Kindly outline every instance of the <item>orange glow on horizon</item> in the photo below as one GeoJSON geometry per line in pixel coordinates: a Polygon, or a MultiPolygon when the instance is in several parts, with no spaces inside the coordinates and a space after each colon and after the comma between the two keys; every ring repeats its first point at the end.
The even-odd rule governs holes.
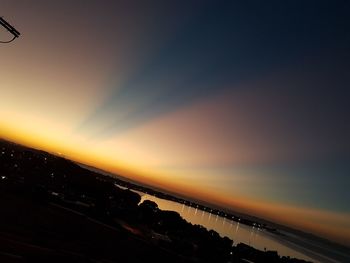
{"type": "Polygon", "coordinates": [[[89,165],[112,173],[117,174],[144,184],[162,189],[198,200],[206,201],[211,204],[243,213],[256,216],[293,227],[316,233],[322,236],[331,238],[345,244],[350,244],[350,231],[347,227],[347,222],[350,222],[350,214],[340,214],[306,208],[295,207],[276,203],[270,203],[263,200],[255,200],[245,196],[235,195],[231,195],[227,193],[219,193],[213,190],[198,187],[196,188],[185,182],[175,178],[168,176],[159,172],[146,169],[142,167],[137,168],[137,164],[131,165],[132,161],[128,163],[118,162],[116,158],[113,158],[99,149],[87,144],[70,141],[58,140],[54,135],[50,136],[32,132],[25,132],[0,122],[1,126],[0,135],[5,139],[19,143],[27,146],[57,154],[60,153],[68,159],[89,165]],[[328,223],[333,221],[333,225],[328,223]]]}

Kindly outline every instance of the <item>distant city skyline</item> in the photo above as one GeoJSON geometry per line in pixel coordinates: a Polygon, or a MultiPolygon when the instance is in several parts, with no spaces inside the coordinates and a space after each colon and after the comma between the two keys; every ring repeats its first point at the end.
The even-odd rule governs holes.
{"type": "MultiPolygon", "coordinates": [[[[1,63],[0,102],[0,137],[52,152],[59,153],[73,160],[174,192],[299,228],[350,245],[350,195],[348,189],[350,185],[350,135],[349,99],[350,3],[346,1],[240,1],[149,1],[60,1],[56,2],[38,1],[25,2],[4,0],[1,4],[1,15],[20,32],[21,36],[10,44],[0,44],[1,63]]],[[[8,32],[0,27],[0,39],[6,39],[8,32]]]]}

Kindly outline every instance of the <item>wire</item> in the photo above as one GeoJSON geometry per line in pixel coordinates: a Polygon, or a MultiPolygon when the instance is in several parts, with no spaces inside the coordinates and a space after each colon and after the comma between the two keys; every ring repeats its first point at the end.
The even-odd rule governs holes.
{"type": "Polygon", "coordinates": [[[11,40],[7,41],[0,41],[0,43],[9,43],[15,40],[16,36],[14,36],[11,40]]]}

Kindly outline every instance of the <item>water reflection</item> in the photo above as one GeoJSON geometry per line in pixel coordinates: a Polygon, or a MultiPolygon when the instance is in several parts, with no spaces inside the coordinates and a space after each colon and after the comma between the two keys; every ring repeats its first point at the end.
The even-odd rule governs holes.
{"type": "Polygon", "coordinates": [[[241,242],[252,246],[260,250],[276,250],[280,255],[293,257],[312,261],[316,261],[300,252],[281,243],[271,234],[256,227],[251,227],[235,221],[229,220],[221,216],[204,211],[199,212],[197,206],[196,208],[175,202],[158,198],[150,195],[143,195],[141,202],[145,200],[150,200],[156,202],[161,210],[169,210],[178,212],[184,219],[193,224],[201,225],[210,230],[214,230],[222,236],[226,236],[233,240],[235,244],[241,243],[241,242]]]}

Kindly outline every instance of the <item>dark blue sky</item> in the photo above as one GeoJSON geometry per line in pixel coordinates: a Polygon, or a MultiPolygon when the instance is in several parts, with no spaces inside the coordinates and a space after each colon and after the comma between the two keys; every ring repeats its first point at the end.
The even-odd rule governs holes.
{"type": "MultiPolygon", "coordinates": [[[[350,242],[350,191],[350,137],[350,90],[350,1],[82,1],[38,1],[24,2],[3,0],[1,14],[22,33],[20,38],[1,49],[2,67],[2,83],[0,102],[0,136],[20,139],[39,147],[63,153],[70,158],[114,172],[130,171],[127,176],[177,192],[225,206],[322,233],[343,242],[350,242]],[[304,225],[312,220],[315,226],[304,225]]],[[[5,39],[8,33],[0,31],[0,37],[5,39]]]]}
{"type": "MultiPolygon", "coordinates": [[[[115,88],[111,87],[110,94],[104,103],[86,119],[82,127],[92,124],[107,112],[127,112],[123,117],[116,116],[115,121],[111,120],[101,132],[112,135],[116,132],[163,113],[174,109],[199,98],[220,92],[224,89],[237,89],[234,84],[261,77],[272,72],[278,74],[281,69],[294,71],[299,69],[306,79],[309,70],[311,74],[327,74],[327,84],[311,82],[309,86],[295,87],[279,87],[277,92],[291,93],[287,89],[298,89],[292,93],[306,95],[311,107],[320,107],[329,97],[329,92],[333,97],[333,105],[327,109],[336,114],[344,115],[342,106],[345,102],[349,80],[346,74],[349,66],[349,23],[348,18],[349,4],[345,1],[340,1],[336,4],[329,1],[280,1],[272,2],[248,1],[243,4],[232,1],[214,2],[210,1],[205,4],[190,6],[183,4],[181,8],[191,8],[192,15],[181,20],[182,11],[178,15],[179,21],[175,20],[176,27],[162,28],[161,33],[156,36],[157,48],[148,54],[146,60],[138,65],[128,76],[124,76],[124,81],[115,88]],[[130,124],[120,128],[119,122],[130,124]],[[131,108],[128,112],[124,108],[131,108]]],[[[161,27],[161,19],[167,19],[168,13],[162,14],[154,19],[157,27],[161,27]]]]}

